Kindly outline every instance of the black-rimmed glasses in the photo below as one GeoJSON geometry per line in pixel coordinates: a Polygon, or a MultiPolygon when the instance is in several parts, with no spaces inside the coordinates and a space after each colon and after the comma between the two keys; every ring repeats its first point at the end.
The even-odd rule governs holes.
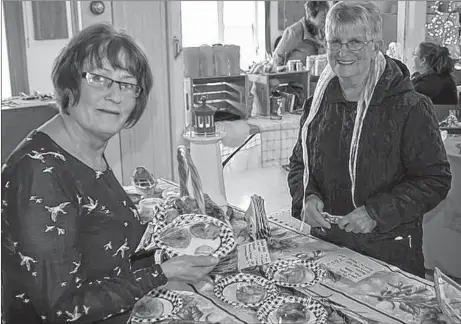
{"type": "Polygon", "coordinates": [[[118,84],[120,91],[125,94],[132,96],[134,98],[138,98],[140,94],[141,94],[143,90],[140,86],[130,83],[114,80],[108,77],[88,72],[82,72],[82,78],[86,79],[89,85],[93,87],[106,90],[110,89],[113,83],[118,84]]]}
{"type": "Polygon", "coordinates": [[[327,41],[326,44],[328,49],[332,51],[340,51],[342,47],[342,45],[345,45],[348,50],[353,51],[358,51],[364,48],[368,43],[373,42],[373,40],[368,41],[352,40],[346,42],[342,42],[338,40],[333,40],[331,41],[327,41]]]}

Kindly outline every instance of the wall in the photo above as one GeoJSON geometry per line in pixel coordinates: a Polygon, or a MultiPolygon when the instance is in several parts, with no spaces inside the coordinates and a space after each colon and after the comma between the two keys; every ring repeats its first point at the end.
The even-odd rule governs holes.
{"type": "MultiPolygon", "coordinates": [[[[383,21],[383,37],[385,48],[387,48],[387,44],[392,41],[397,41],[397,13],[398,9],[397,1],[372,1],[381,9],[383,21]]],[[[278,30],[278,1],[270,1],[270,29],[271,51],[273,48],[274,43],[278,36],[282,35],[283,30],[278,30]]],[[[330,4],[333,2],[329,0],[330,4]]]]}
{"type": "Polygon", "coordinates": [[[42,104],[36,106],[17,108],[9,108],[1,110],[1,154],[2,163],[5,162],[8,156],[21,141],[33,130],[45,122],[57,113],[57,109],[50,105],[42,104]]]}

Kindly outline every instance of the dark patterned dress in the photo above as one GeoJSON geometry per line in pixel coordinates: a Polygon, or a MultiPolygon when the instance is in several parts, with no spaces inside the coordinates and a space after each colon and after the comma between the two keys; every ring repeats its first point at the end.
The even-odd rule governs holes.
{"type": "Polygon", "coordinates": [[[143,257],[133,254],[145,229],[139,222],[137,210],[109,168],[105,172],[95,171],[57,145],[49,136],[41,132],[33,131],[17,148],[8,159],[2,170],[2,245],[3,321],[10,324],[27,323],[126,323],[130,310],[136,301],[151,290],[165,284],[167,280],[152,256],[143,257]]]}

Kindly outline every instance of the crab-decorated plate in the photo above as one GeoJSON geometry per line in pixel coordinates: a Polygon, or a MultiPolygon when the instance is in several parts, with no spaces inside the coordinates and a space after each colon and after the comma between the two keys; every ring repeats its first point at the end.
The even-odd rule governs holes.
{"type": "Polygon", "coordinates": [[[319,265],[309,260],[297,259],[291,259],[287,260],[283,259],[279,259],[268,267],[265,271],[265,276],[277,285],[285,287],[306,287],[314,285],[323,280],[326,275],[326,270],[319,265]]]}
{"type": "Polygon", "coordinates": [[[197,214],[185,214],[177,217],[170,223],[164,226],[157,227],[153,237],[154,244],[165,251],[169,257],[180,255],[210,255],[221,258],[229,254],[235,247],[235,239],[233,229],[228,225],[213,217],[197,214]]]}
{"type": "Polygon", "coordinates": [[[266,300],[273,298],[277,295],[278,289],[275,284],[265,278],[254,275],[242,273],[238,273],[238,274],[225,277],[220,280],[215,284],[214,291],[215,295],[223,301],[237,308],[257,308],[266,300]]]}
{"type": "Polygon", "coordinates": [[[326,323],[327,317],[327,313],[324,307],[318,302],[309,297],[307,298],[292,296],[279,296],[277,297],[266,301],[257,311],[257,317],[260,323],[267,324],[322,324],[326,323]]]}
{"type": "Polygon", "coordinates": [[[139,300],[134,307],[131,316],[132,323],[154,323],[171,317],[177,313],[183,306],[183,302],[180,296],[176,292],[164,289],[158,289],[152,291],[139,300]]]}

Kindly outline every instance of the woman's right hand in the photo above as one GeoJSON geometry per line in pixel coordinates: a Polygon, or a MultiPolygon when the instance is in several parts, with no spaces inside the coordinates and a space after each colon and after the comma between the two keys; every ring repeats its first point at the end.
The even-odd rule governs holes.
{"type": "Polygon", "coordinates": [[[174,257],[168,260],[161,264],[161,267],[165,276],[170,280],[184,281],[191,282],[195,282],[201,279],[205,276],[216,266],[220,259],[212,256],[193,256],[185,255],[181,256],[174,257]]]}
{"type": "Polygon", "coordinates": [[[330,229],[331,227],[330,223],[326,221],[324,217],[322,216],[324,204],[320,198],[315,195],[311,195],[306,198],[305,210],[302,211],[305,213],[305,222],[312,227],[322,227],[330,229]]]}

